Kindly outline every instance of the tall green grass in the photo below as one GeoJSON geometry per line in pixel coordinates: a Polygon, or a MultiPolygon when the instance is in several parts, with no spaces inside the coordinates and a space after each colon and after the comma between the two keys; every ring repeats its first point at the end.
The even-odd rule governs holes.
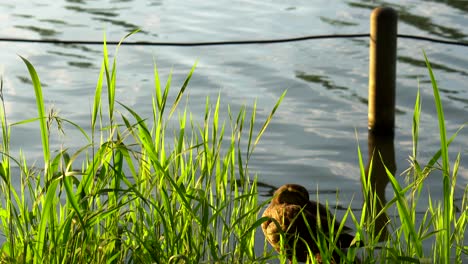
{"type": "Polygon", "coordinates": [[[195,68],[190,70],[174,101],[170,104],[171,74],[163,84],[154,63],[154,96],[152,100],[153,114],[151,118],[143,117],[130,108],[116,101],[115,91],[117,68],[116,57],[111,61],[104,41],[102,66],[98,78],[91,116],[91,132],[86,132],[72,122],[46,113],[39,76],[31,63],[23,58],[31,77],[36,98],[39,117],[14,124],[19,125],[29,122],[38,122],[43,148],[44,170],[31,170],[23,157],[11,157],[9,153],[9,133],[11,125],[7,121],[3,105],[1,114],[3,137],[1,172],[2,204],[0,209],[1,231],[4,236],[0,258],[0,262],[31,263],[237,263],[262,261],[263,255],[257,256],[254,250],[254,235],[259,225],[257,215],[261,207],[258,202],[256,180],[250,174],[247,166],[251,155],[285,94],[281,96],[269,116],[258,131],[253,127],[257,122],[255,105],[250,113],[245,106],[236,113],[221,107],[219,97],[214,101],[207,97],[203,124],[195,124],[188,109],[179,106],[195,68]],[[54,119],[59,122],[68,122],[82,132],[89,143],[71,154],[66,148],[54,153],[48,147],[54,119]],[[227,110],[228,120],[222,121],[219,116],[221,110],[227,110]],[[20,178],[21,186],[12,186],[12,177],[20,178]],[[12,173],[11,166],[20,167],[20,176],[12,173]],[[171,129],[169,125],[175,117],[179,127],[171,129]],[[107,94],[107,103],[102,102],[103,94],[107,94]]]}
{"type": "MultiPolygon", "coordinates": [[[[357,227],[358,235],[365,238],[365,262],[373,263],[372,259],[384,263],[462,263],[468,258],[468,247],[464,244],[468,218],[468,189],[465,185],[463,194],[458,194],[461,198],[461,204],[459,208],[453,203],[456,199],[455,191],[461,154],[457,154],[451,164],[449,157],[449,147],[465,124],[448,139],[446,131],[444,113],[437,83],[428,58],[424,54],[434,96],[434,103],[437,110],[437,118],[439,126],[439,138],[433,140],[440,143],[440,148],[424,166],[420,164],[418,154],[419,126],[420,122],[421,104],[420,94],[418,89],[414,108],[412,136],[413,140],[413,150],[410,159],[410,167],[405,171],[407,183],[403,186],[396,176],[386,167],[386,174],[393,190],[394,196],[384,207],[381,212],[373,212],[374,219],[384,212],[392,212],[396,206],[396,215],[388,224],[391,234],[386,242],[379,243],[378,234],[364,231],[369,230],[374,230],[373,222],[363,220],[368,219],[365,211],[374,209],[379,201],[375,199],[365,199],[360,222],[357,227]],[[443,192],[442,201],[434,201],[431,196],[427,197],[429,207],[422,217],[416,215],[417,207],[425,181],[428,177],[439,177],[443,192]],[[424,245],[428,245],[430,252],[424,250],[424,245]],[[441,158],[443,163],[438,163],[441,158]],[[375,249],[379,249],[377,254],[375,249]]],[[[361,152],[358,148],[358,153],[361,166],[361,177],[363,184],[363,192],[368,194],[375,192],[369,184],[370,180],[365,173],[361,152]]],[[[371,195],[364,195],[364,197],[376,197],[371,195]]],[[[386,160],[381,160],[385,164],[386,160]]]]}
{"type": "MultiPolygon", "coordinates": [[[[180,106],[196,65],[189,71],[183,84],[175,93],[175,99],[170,103],[170,92],[173,88],[171,73],[164,84],[154,62],[154,94],[151,101],[153,115],[145,118],[116,99],[118,45],[113,59],[109,59],[108,50],[104,39],[102,65],[98,75],[91,115],[91,131],[86,131],[71,121],[60,117],[53,111],[47,114],[38,73],[29,61],[22,57],[32,79],[38,112],[38,117],[10,124],[5,113],[2,81],[0,90],[2,135],[0,174],[0,231],[2,242],[0,253],[0,263],[265,263],[273,261],[287,262],[285,256],[279,256],[266,246],[263,254],[254,251],[267,243],[255,239],[255,232],[265,219],[258,216],[267,201],[262,203],[258,199],[257,182],[248,169],[249,159],[285,95],[281,96],[257,132],[256,104],[250,112],[244,106],[237,112],[221,107],[221,98],[207,98],[202,124],[198,124],[188,108],[180,106]],[[27,164],[23,155],[11,157],[9,142],[11,127],[38,121],[44,159],[41,171],[27,164]],[[64,122],[80,131],[88,143],[73,152],[65,148],[55,151],[50,151],[49,142],[55,126],[59,129],[64,122]],[[221,111],[227,111],[227,120],[221,120],[221,111]]],[[[380,212],[374,210],[379,202],[364,168],[362,154],[358,151],[365,201],[360,215],[355,214],[349,206],[341,222],[349,219],[355,224],[356,240],[363,248],[353,248],[345,252],[338,251],[343,263],[349,263],[359,256],[364,263],[420,263],[427,260],[440,263],[460,263],[466,258],[468,250],[464,244],[467,221],[468,192],[466,188],[462,198],[461,211],[457,211],[454,204],[456,179],[461,157],[460,153],[450,162],[448,148],[458,133],[447,139],[441,100],[436,81],[426,58],[439,120],[440,150],[422,167],[417,159],[421,103],[418,91],[413,116],[413,150],[410,167],[407,171],[408,183],[404,185],[387,169],[387,175],[395,195],[380,212]],[[426,178],[437,177],[433,170],[442,170],[441,182],[443,187],[442,201],[434,202],[429,198],[429,207],[422,219],[417,219],[415,211],[426,178]],[[396,217],[390,219],[390,234],[387,241],[379,242],[381,233],[373,232],[376,223],[367,216],[376,217],[396,207],[396,217]],[[432,252],[424,251],[423,245],[431,242],[432,252]]],[[[330,236],[320,238],[322,256],[331,256],[338,250],[333,245],[327,247],[326,240],[333,241],[341,230],[334,230],[330,236]]]]}

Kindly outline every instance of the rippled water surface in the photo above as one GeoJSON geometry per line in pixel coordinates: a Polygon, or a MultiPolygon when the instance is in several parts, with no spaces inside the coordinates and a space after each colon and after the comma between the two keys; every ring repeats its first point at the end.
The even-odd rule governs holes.
{"type": "MultiPolygon", "coordinates": [[[[367,127],[368,39],[319,40],[263,45],[189,47],[123,46],[118,53],[117,100],[131,107],[146,118],[151,115],[151,96],[153,92],[153,57],[164,80],[172,69],[174,86],[180,86],[193,64],[199,62],[188,90],[191,110],[196,120],[202,120],[206,96],[221,95],[223,112],[227,113],[227,104],[236,109],[245,104],[251,107],[257,99],[260,120],[266,117],[283,91],[288,88],[287,95],[256,151],[251,168],[262,182],[274,187],[289,182],[301,183],[314,193],[316,189],[333,203],[347,204],[353,197],[353,208],[359,208],[361,202],[356,131],[364,154],[367,154],[367,127]],[[336,189],[340,189],[340,201],[336,201],[336,189]]],[[[130,37],[129,41],[189,42],[283,38],[319,34],[367,33],[369,29],[369,14],[374,7],[385,3],[381,1],[271,1],[92,1],[80,0],[34,1],[18,0],[0,3],[1,37],[36,39],[87,40],[102,41],[104,31],[108,40],[118,40],[137,27],[143,31],[130,37]]],[[[36,116],[35,98],[26,68],[17,55],[24,56],[34,64],[44,85],[44,97],[47,105],[59,109],[60,115],[77,123],[85,129],[89,127],[91,106],[101,61],[101,45],[64,45],[0,42],[0,71],[4,80],[4,96],[10,123],[36,116]]],[[[412,111],[418,86],[421,90],[423,106],[421,121],[420,157],[425,162],[438,148],[438,128],[429,80],[422,51],[427,52],[440,86],[449,136],[468,120],[468,48],[404,39],[398,39],[397,106],[395,147],[398,175],[408,167],[407,159],[412,150],[411,135],[412,111]]],[[[399,34],[412,34],[468,42],[468,1],[392,1],[392,6],[399,11],[399,34]]],[[[12,127],[12,150],[17,154],[21,148],[31,161],[40,160],[41,148],[38,124],[30,124],[12,127]]],[[[462,131],[452,146],[452,161],[458,151],[463,155],[459,171],[459,191],[464,189],[468,181],[468,163],[465,156],[468,150],[468,132],[462,131]]],[[[65,127],[66,135],[60,137],[55,146],[59,148],[62,143],[74,149],[86,142],[72,127],[65,127]]],[[[441,196],[441,178],[435,174],[427,181],[432,197],[436,199],[441,196]]],[[[261,192],[266,195],[269,190],[266,186],[261,192]]]]}

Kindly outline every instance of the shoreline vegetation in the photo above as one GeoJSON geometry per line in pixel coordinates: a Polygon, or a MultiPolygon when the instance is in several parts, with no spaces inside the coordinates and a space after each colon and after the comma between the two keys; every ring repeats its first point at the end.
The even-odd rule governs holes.
{"type": "MultiPolygon", "coordinates": [[[[27,59],[21,57],[29,72],[35,93],[39,117],[10,124],[5,113],[3,90],[0,95],[0,117],[2,129],[0,176],[0,263],[287,263],[286,257],[273,251],[264,239],[260,240],[254,235],[266,219],[260,217],[267,202],[258,201],[257,180],[248,169],[250,158],[286,93],[281,94],[266,120],[256,120],[256,103],[250,112],[244,106],[235,114],[227,107],[228,120],[220,121],[220,97],[213,101],[207,97],[203,124],[193,122],[193,114],[179,105],[197,64],[191,69],[171,105],[168,98],[171,87],[171,74],[163,84],[154,62],[154,94],[152,98],[153,116],[148,119],[115,100],[117,46],[114,59],[110,60],[104,36],[102,67],[98,76],[90,122],[91,131],[86,131],[71,121],[61,118],[52,111],[46,112],[38,73],[27,59]],[[30,169],[23,154],[18,157],[10,156],[10,127],[30,122],[39,122],[44,160],[43,170],[30,169]],[[66,122],[80,131],[88,143],[72,153],[66,148],[50,151],[49,144],[51,131],[66,122]],[[261,254],[255,251],[255,246],[265,248],[261,254]],[[177,128],[168,127],[169,122],[176,122],[177,128]]],[[[394,195],[383,207],[382,211],[374,210],[379,202],[370,184],[358,144],[358,152],[364,202],[360,215],[355,215],[348,206],[341,222],[353,222],[357,240],[365,246],[339,253],[343,263],[351,263],[358,258],[364,263],[461,263],[468,256],[468,248],[464,243],[468,217],[468,188],[464,189],[460,205],[454,204],[457,173],[462,156],[458,154],[452,162],[449,158],[448,148],[462,127],[449,139],[446,134],[442,106],[436,81],[429,62],[425,56],[432,83],[440,130],[440,149],[426,165],[418,163],[419,118],[421,106],[418,90],[413,117],[413,152],[409,159],[411,167],[407,171],[407,182],[403,186],[390,171],[386,170],[394,195]],[[421,220],[416,218],[416,207],[426,178],[431,177],[434,170],[441,171],[442,201],[432,201],[429,196],[429,207],[421,220]],[[381,241],[374,219],[391,209],[396,212],[388,224],[390,231],[385,241],[381,241]],[[430,252],[422,250],[429,241],[430,252]]],[[[333,247],[323,249],[323,256],[329,256],[337,249],[333,247]]]]}

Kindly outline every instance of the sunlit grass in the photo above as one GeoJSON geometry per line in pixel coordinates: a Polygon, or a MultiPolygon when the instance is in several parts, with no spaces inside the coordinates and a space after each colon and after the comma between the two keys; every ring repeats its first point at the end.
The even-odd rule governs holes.
{"type": "MultiPolygon", "coordinates": [[[[418,146],[421,105],[420,95],[418,91],[414,108],[412,133],[413,141],[413,149],[412,154],[409,158],[410,166],[405,172],[407,181],[405,185],[400,184],[397,176],[392,173],[389,169],[385,168],[388,179],[393,190],[394,196],[385,206],[383,211],[390,211],[396,206],[396,217],[391,219],[388,224],[391,234],[386,241],[379,243],[378,234],[363,232],[367,230],[374,230],[373,221],[366,222],[362,219],[367,219],[365,211],[376,207],[378,200],[365,200],[360,225],[358,229],[361,236],[368,237],[364,240],[366,253],[365,262],[373,263],[374,261],[386,263],[462,263],[467,258],[468,250],[465,240],[468,212],[468,189],[465,185],[464,194],[458,194],[461,199],[461,204],[459,208],[454,203],[456,198],[455,189],[461,157],[459,152],[451,164],[449,159],[448,148],[465,125],[464,123],[455,134],[447,138],[442,104],[437,83],[428,59],[424,53],[434,95],[434,101],[438,116],[440,138],[434,140],[440,142],[440,148],[423,167],[418,160],[418,146]],[[439,179],[443,192],[442,201],[434,201],[431,196],[427,197],[429,207],[422,217],[416,215],[418,202],[421,202],[421,192],[424,187],[425,180],[430,177],[442,177],[439,179]],[[426,244],[431,251],[424,250],[426,244]],[[379,253],[375,254],[375,249],[379,249],[379,253]],[[442,159],[442,164],[437,163],[442,159]]],[[[372,193],[373,191],[365,174],[361,154],[358,149],[361,166],[361,170],[364,193],[372,193]]],[[[374,219],[383,212],[373,212],[374,219]]],[[[371,195],[366,197],[376,197],[371,195]]]]}
{"type": "MultiPolygon", "coordinates": [[[[263,221],[259,216],[266,202],[259,202],[256,178],[251,175],[248,168],[250,157],[286,93],[280,97],[257,132],[256,104],[250,112],[245,106],[235,113],[229,108],[220,107],[220,98],[207,98],[201,124],[195,123],[195,116],[188,108],[180,106],[188,86],[196,65],[189,71],[183,85],[177,90],[174,102],[169,102],[169,95],[173,85],[170,73],[164,84],[154,62],[154,92],[151,103],[153,116],[143,117],[129,107],[116,101],[117,49],[115,57],[111,60],[104,40],[102,65],[97,80],[90,121],[91,131],[86,131],[71,121],[60,117],[54,111],[46,112],[38,73],[29,61],[22,57],[31,77],[38,111],[38,117],[10,124],[5,113],[4,99],[1,91],[0,117],[2,125],[0,201],[0,232],[2,241],[0,259],[1,263],[265,263],[274,261],[287,262],[286,256],[278,255],[255,237],[255,233],[263,221]],[[44,158],[42,170],[35,169],[26,162],[22,154],[18,158],[10,155],[10,128],[30,122],[38,122],[44,158]],[[62,123],[68,123],[80,131],[88,143],[72,153],[66,148],[51,152],[49,145],[52,130],[60,127],[62,123]],[[226,112],[227,120],[221,120],[221,111],[226,112]],[[265,248],[261,255],[254,248],[265,248]],[[21,184],[15,187],[13,179],[21,184]]],[[[364,159],[358,149],[364,200],[363,209],[359,216],[348,207],[341,221],[354,223],[357,247],[342,253],[332,245],[328,247],[326,241],[334,241],[341,230],[332,230],[329,237],[318,237],[323,258],[338,252],[343,262],[351,262],[358,257],[365,263],[418,263],[426,261],[445,263],[460,263],[467,257],[467,248],[464,244],[468,213],[467,209],[468,197],[466,187],[462,198],[461,211],[457,211],[454,203],[457,174],[462,157],[459,153],[452,162],[449,158],[448,148],[458,133],[447,139],[442,105],[434,75],[426,58],[432,83],[440,130],[440,149],[424,167],[417,160],[421,104],[418,91],[413,116],[413,150],[407,175],[408,182],[404,185],[387,169],[387,175],[394,194],[381,212],[374,209],[379,202],[364,168],[364,159]],[[429,177],[437,177],[433,170],[442,171],[443,196],[441,201],[432,201],[429,196],[429,207],[422,219],[416,219],[416,208],[425,180],[429,177]],[[375,231],[375,217],[395,209],[397,215],[388,223],[390,234],[382,243],[381,233],[375,231]],[[431,242],[431,252],[424,251],[423,246],[431,242]]],[[[334,221],[331,214],[327,220],[334,221]]]]}
{"type": "Polygon", "coordinates": [[[3,140],[1,172],[2,182],[1,232],[4,236],[0,258],[1,262],[40,263],[209,263],[217,262],[230,263],[261,262],[262,256],[256,256],[254,249],[254,235],[258,226],[257,215],[261,207],[258,203],[256,182],[247,169],[249,159],[284,95],[280,99],[258,132],[254,128],[256,107],[249,113],[244,106],[236,113],[221,108],[219,99],[212,101],[207,97],[203,124],[195,124],[188,109],[179,107],[195,67],[191,68],[172,105],[168,100],[171,83],[171,75],[163,85],[154,65],[154,77],[153,118],[146,119],[128,107],[115,101],[116,73],[116,59],[110,60],[104,43],[104,57],[97,84],[91,116],[91,135],[78,127],[89,142],[73,154],[65,148],[53,154],[49,148],[50,133],[55,121],[74,123],[46,113],[38,74],[30,62],[23,58],[31,77],[36,97],[38,118],[19,122],[13,125],[39,121],[45,167],[40,171],[31,171],[22,157],[9,157],[9,125],[2,107],[3,140]],[[21,188],[11,185],[11,177],[21,177],[21,188]],[[20,169],[22,175],[13,175],[10,170],[12,163],[20,169]],[[228,112],[228,120],[222,122],[219,118],[221,110],[228,112]],[[179,127],[169,129],[168,124],[175,118],[179,127]],[[100,100],[104,91],[107,95],[107,103],[100,100]]]}

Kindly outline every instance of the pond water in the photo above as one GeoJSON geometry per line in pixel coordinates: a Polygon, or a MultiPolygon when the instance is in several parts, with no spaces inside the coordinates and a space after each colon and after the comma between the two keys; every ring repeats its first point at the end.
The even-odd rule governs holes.
{"type": "MultiPolygon", "coordinates": [[[[318,190],[322,199],[345,206],[352,200],[352,205],[357,211],[361,204],[356,132],[366,161],[367,155],[368,38],[315,40],[265,45],[210,46],[202,47],[124,46],[118,51],[117,100],[129,106],[145,117],[151,116],[151,96],[153,92],[153,56],[164,81],[172,69],[174,86],[180,87],[193,64],[198,64],[188,90],[190,97],[189,106],[196,120],[202,120],[206,96],[215,97],[221,94],[222,110],[226,114],[228,103],[235,111],[242,105],[252,106],[257,99],[259,120],[264,120],[284,90],[288,92],[256,151],[251,164],[251,171],[257,173],[260,182],[273,186],[294,182],[306,186],[313,194],[318,190]]],[[[129,41],[192,42],[286,38],[306,35],[368,33],[370,12],[375,6],[386,5],[384,1],[257,1],[162,1],[134,1],[130,0],[96,1],[77,0],[37,1],[18,0],[0,3],[1,37],[37,39],[86,40],[101,41],[105,31],[108,40],[116,41],[137,27],[142,31],[130,37],[129,41]]],[[[90,112],[94,90],[100,67],[102,45],[64,45],[0,42],[0,71],[4,81],[4,96],[10,123],[36,117],[35,99],[27,70],[18,55],[25,57],[34,64],[43,84],[46,104],[59,110],[61,116],[75,122],[84,128],[89,128],[90,112]]],[[[399,38],[398,43],[395,151],[398,175],[410,165],[407,160],[412,151],[411,128],[413,107],[418,86],[422,97],[421,135],[419,147],[422,164],[438,150],[438,123],[432,97],[432,90],[424,62],[423,49],[431,61],[441,89],[448,135],[452,135],[468,118],[468,48],[399,38]]],[[[390,3],[399,13],[398,33],[410,34],[468,42],[468,1],[409,1],[399,0],[390,3]]],[[[30,161],[40,163],[42,150],[37,122],[13,127],[11,133],[11,148],[14,153],[24,152],[30,161]]],[[[65,127],[66,134],[54,145],[57,149],[62,144],[73,149],[83,145],[84,140],[72,127],[65,127]]],[[[451,147],[451,160],[460,151],[464,157],[468,150],[468,133],[464,129],[451,147]]],[[[460,197],[468,181],[468,162],[462,157],[459,172],[458,189],[460,197]]],[[[426,182],[434,200],[440,198],[442,181],[437,173],[426,182]]],[[[271,189],[262,186],[261,192],[266,196],[271,189]]]]}

